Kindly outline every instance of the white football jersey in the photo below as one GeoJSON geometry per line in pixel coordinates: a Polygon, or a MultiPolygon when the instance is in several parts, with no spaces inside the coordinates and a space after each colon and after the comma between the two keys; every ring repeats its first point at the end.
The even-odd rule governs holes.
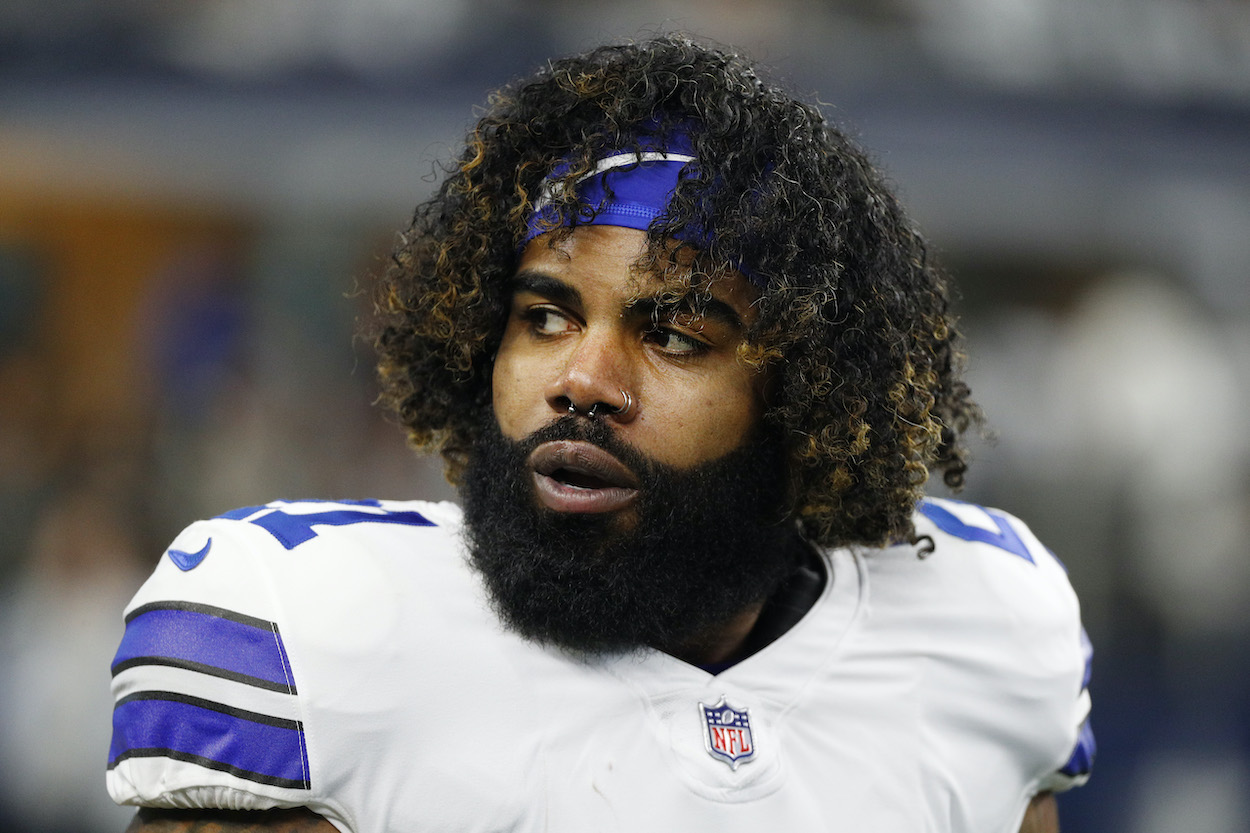
{"type": "Polygon", "coordinates": [[[654,650],[588,660],[527,641],[501,626],[464,551],[460,510],[451,504],[382,501],[270,503],[194,524],[178,536],[127,610],[125,635],[113,665],[116,706],[107,780],[116,802],[142,806],[241,809],[307,806],[344,831],[518,831],[761,830],[1015,833],[1031,795],[1083,780],[1092,754],[1086,687],[1089,655],[1075,599],[1062,566],[1019,521],[999,511],[931,499],[919,506],[915,526],[934,546],[823,552],[828,579],[818,601],[794,627],[756,654],[715,675],[654,650]]]}

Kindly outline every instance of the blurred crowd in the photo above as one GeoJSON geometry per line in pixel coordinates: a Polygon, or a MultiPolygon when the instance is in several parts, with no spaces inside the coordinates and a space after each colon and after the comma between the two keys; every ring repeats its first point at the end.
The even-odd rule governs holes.
{"type": "Polygon", "coordinates": [[[1246,415],[1250,400],[1250,326],[1205,308],[1175,282],[1152,273],[1116,272],[1093,276],[1059,307],[998,306],[968,325],[973,330],[971,381],[999,436],[982,452],[970,498],[1024,513],[1039,536],[1065,563],[1081,597],[1085,624],[1095,644],[1095,730],[1101,746],[1097,782],[1064,798],[1065,830],[1234,831],[1250,830],[1250,564],[1241,548],[1250,535],[1250,444],[1246,415]]]}
{"type": "MultiPolygon", "coordinates": [[[[182,84],[160,100],[199,101],[218,117],[262,87],[277,98],[317,98],[326,89],[379,95],[451,146],[483,91],[551,56],[606,38],[679,27],[745,46],[841,104],[830,115],[878,117],[866,132],[956,275],[969,354],[969,379],[995,434],[978,442],[965,499],[997,505],[1024,517],[1070,569],[1095,646],[1094,723],[1101,750],[1092,781],[1060,804],[1066,830],[1250,832],[1250,558],[1250,349],[1250,175],[1226,162],[1250,154],[1250,3],[1235,1],[960,0],[625,3],[608,8],[571,2],[306,0],[296,12],[235,0],[172,7],[160,2],[80,3],[14,0],[0,9],[0,156],[0,297],[0,831],[121,831],[130,813],[110,805],[102,787],[111,706],[108,665],[122,631],[121,610],[174,534],[193,519],[276,498],[452,498],[438,463],[411,455],[400,432],[373,404],[372,354],[360,333],[371,312],[367,283],[428,180],[408,181],[370,203],[366,162],[393,178],[384,146],[325,140],[317,158],[353,173],[301,191],[255,175],[288,164],[287,135],[243,133],[255,113],[216,127],[227,150],[199,177],[171,146],[205,141],[165,122],[149,155],[112,167],[105,156],[62,154],[68,137],[104,147],[108,90],[182,84]],[[1074,192],[1046,189],[1063,160],[1020,156],[997,130],[1015,109],[1042,100],[1042,122],[1090,89],[1156,124],[1202,125],[1206,142],[1169,151],[1165,131],[1125,132],[1090,164],[1113,173],[1074,192]],[[956,170],[932,150],[949,140],[921,105],[893,121],[875,102],[902,89],[986,101],[970,131],[998,140],[961,151],[976,163],[956,170]],[[1167,168],[1169,201],[1136,199],[1160,191],[1117,180],[1167,168]],[[1034,210],[1018,221],[992,187],[995,177],[1031,184],[1008,195],[1034,210]],[[262,163],[240,149],[267,146],[262,163]]],[[[433,159],[429,131],[402,152],[433,159]]],[[[1097,120],[1073,118],[1069,134],[1097,131],[1097,120]]],[[[138,109],[121,120],[161,119],[138,109]]]]}

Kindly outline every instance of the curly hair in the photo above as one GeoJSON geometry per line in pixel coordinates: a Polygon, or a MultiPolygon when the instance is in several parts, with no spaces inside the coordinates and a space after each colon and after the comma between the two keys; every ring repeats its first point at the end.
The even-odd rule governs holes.
{"type": "MultiPolygon", "coordinates": [[[[512,276],[533,204],[549,175],[572,184],[607,152],[638,146],[640,136],[688,132],[698,162],[684,171],[666,210],[648,229],[647,267],[675,294],[706,288],[707,278],[735,265],[765,287],[739,357],[771,374],[764,420],[786,438],[791,489],[788,508],[809,539],[821,545],[874,544],[915,536],[909,517],[931,471],[940,470],[948,487],[960,488],[968,462],[961,436],[981,418],[960,375],[961,358],[945,280],[882,178],[861,151],[811,107],[762,80],[742,57],[675,35],[643,43],[606,46],[558,62],[494,94],[435,195],[418,207],[378,282],[379,327],[375,335],[383,402],[394,410],[416,448],[441,450],[450,480],[457,482],[491,401],[491,365],[506,322],[512,276]],[[678,268],[672,241],[687,227],[712,230],[706,248],[693,254],[697,268],[678,268]]],[[[559,207],[564,212],[582,211],[569,195],[559,207]]]]}

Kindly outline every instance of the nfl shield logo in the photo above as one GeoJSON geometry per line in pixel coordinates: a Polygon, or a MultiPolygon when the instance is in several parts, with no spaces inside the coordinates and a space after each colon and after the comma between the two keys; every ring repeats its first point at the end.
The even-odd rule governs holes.
{"type": "Polygon", "coordinates": [[[735,708],[722,696],[719,702],[710,706],[700,702],[699,709],[703,721],[705,745],[709,754],[727,764],[735,771],[741,763],[753,760],[755,755],[755,746],[752,734],[748,709],[735,708]]]}

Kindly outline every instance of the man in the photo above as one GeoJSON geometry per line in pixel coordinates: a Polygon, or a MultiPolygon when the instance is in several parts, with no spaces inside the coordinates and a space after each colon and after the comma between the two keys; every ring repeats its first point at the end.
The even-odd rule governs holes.
{"type": "Polygon", "coordinates": [[[741,58],[672,38],[594,51],[557,64],[497,95],[437,195],[419,209],[381,284],[380,372],[387,397],[418,447],[439,447],[465,506],[392,501],[269,503],[188,527],[133,602],[113,671],[117,702],[108,781],[115,800],[144,807],[131,830],[785,830],[956,831],[1057,830],[1052,792],[1084,780],[1089,765],[1087,658],[1076,602],[1061,566],[1016,518],[970,505],[921,498],[929,470],[959,486],[966,466],[959,435],[978,418],[959,373],[944,280],[869,163],[813,110],[760,81],[741,58]]]}

